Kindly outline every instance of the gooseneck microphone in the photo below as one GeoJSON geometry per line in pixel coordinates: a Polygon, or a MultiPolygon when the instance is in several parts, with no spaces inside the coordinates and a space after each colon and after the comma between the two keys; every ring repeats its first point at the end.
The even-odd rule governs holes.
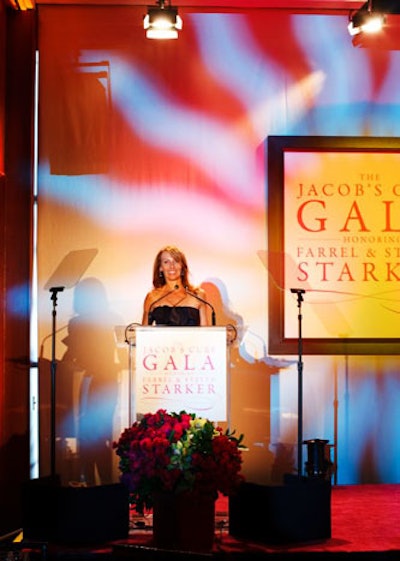
{"type": "Polygon", "coordinates": [[[211,314],[212,318],[212,325],[215,326],[216,324],[216,319],[215,310],[211,303],[210,303],[196,294],[190,291],[189,290],[187,286],[185,288],[186,293],[191,296],[195,298],[206,305],[210,307],[212,312],[211,314]]]}
{"type": "Polygon", "coordinates": [[[157,299],[152,303],[149,309],[148,316],[148,321],[149,325],[151,325],[153,320],[152,317],[152,312],[156,304],[162,300],[167,297],[174,292],[179,289],[179,285],[175,285],[173,289],[169,291],[168,292],[157,299]]]}

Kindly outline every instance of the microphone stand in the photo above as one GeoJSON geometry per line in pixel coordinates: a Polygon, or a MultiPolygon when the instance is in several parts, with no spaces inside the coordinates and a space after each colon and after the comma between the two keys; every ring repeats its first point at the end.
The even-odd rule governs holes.
{"type": "Polygon", "coordinates": [[[303,462],[302,457],[303,433],[303,377],[302,344],[302,318],[301,307],[303,300],[303,294],[305,294],[305,290],[301,289],[297,289],[290,289],[292,293],[297,294],[298,318],[298,361],[297,365],[298,369],[298,443],[297,441],[298,449],[298,478],[301,479],[303,462]]]}
{"type": "Polygon", "coordinates": [[[57,287],[53,287],[49,289],[51,294],[51,299],[53,303],[52,316],[52,347],[51,370],[51,425],[50,446],[51,468],[51,476],[54,477],[56,472],[56,453],[55,449],[56,437],[56,370],[57,366],[56,357],[56,321],[57,293],[63,291],[64,287],[59,286],[57,287]]]}

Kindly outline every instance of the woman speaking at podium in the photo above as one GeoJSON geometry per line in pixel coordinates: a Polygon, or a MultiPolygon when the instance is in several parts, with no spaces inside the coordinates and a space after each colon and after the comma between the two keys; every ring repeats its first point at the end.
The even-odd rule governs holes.
{"type": "Polygon", "coordinates": [[[189,272],[186,257],[179,248],[172,246],[166,246],[158,252],[154,262],[153,271],[153,289],[145,296],[142,325],[189,326],[209,326],[207,311],[207,307],[211,305],[207,302],[204,290],[191,285],[189,281],[189,272]]]}

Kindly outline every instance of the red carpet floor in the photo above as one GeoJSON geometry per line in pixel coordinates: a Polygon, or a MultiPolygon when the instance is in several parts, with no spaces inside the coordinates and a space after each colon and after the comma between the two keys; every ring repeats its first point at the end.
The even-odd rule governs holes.
{"type": "Polygon", "coordinates": [[[363,486],[337,487],[333,488],[331,505],[332,539],[324,545],[334,550],[347,551],[385,551],[394,550],[400,553],[400,485],[365,485],[363,486]]]}

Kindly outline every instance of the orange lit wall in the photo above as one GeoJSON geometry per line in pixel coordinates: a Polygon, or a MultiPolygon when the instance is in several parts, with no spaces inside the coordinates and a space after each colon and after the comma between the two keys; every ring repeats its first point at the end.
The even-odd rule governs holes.
{"type": "MultiPolygon", "coordinates": [[[[55,279],[67,288],[59,294],[57,312],[57,357],[63,362],[59,405],[64,410],[62,436],[73,447],[79,390],[84,370],[68,361],[68,324],[77,314],[76,295],[83,280],[87,290],[84,301],[93,313],[82,334],[80,352],[110,365],[100,325],[123,326],[141,321],[143,297],[151,287],[153,259],[160,247],[175,243],[187,254],[193,283],[203,286],[216,311],[218,325],[235,324],[239,336],[231,352],[232,427],[246,435],[245,473],[250,479],[261,482],[276,481],[295,468],[297,413],[297,356],[270,356],[268,349],[268,288],[271,281],[266,265],[268,212],[267,139],[269,135],[399,136],[398,100],[400,53],[396,51],[377,52],[354,48],[347,32],[347,16],[306,15],[257,10],[221,14],[183,11],[184,29],[178,41],[164,42],[147,41],[142,28],[143,8],[126,7],[39,7],[40,89],[39,154],[39,292],[39,336],[42,371],[48,371],[51,354],[51,307],[49,284],[55,279]],[[78,260],[60,276],[52,276],[65,258],[78,260]]],[[[399,388],[397,356],[339,356],[332,357],[304,356],[304,438],[325,438],[335,445],[339,468],[337,474],[340,483],[400,480],[398,424],[394,396],[399,388]]],[[[116,346],[119,392],[114,417],[115,436],[127,423],[128,352],[122,336],[116,346]]],[[[294,301],[291,315],[295,331],[297,312],[294,301]]]]}

